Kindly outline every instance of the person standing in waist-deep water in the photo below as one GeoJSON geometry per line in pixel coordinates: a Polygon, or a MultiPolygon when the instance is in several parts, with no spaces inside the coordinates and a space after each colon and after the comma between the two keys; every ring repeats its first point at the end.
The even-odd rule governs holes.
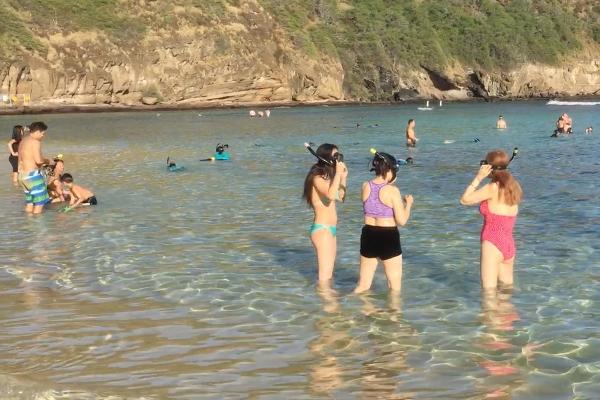
{"type": "Polygon", "coordinates": [[[9,156],[8,160],[11,165],[12,169],[12,180],[15,185],[18,181],[18,150],[19,146],[24,134],[24,129],[22,125],[17,125],[13,127],[11,140],[7,144],[9,152],[9,156]]]}
{"type": "Polygon", "coordinates": [[[417,142],[417,140],[414,129],[416,124],[416,123],[414,119],[409,119],[406,129],[406,145],[409,147],[415,147],[417,142]]]}
{"type": "Polygon", "coordinates": [[[389,289],[395,292],[401,291],[402,269],[402,251],[399,232],[397,226],[404,226],[409,219],[414,198],[408,194],[403,200],[399,188],[394,185],[398,168],[397,160],[389,154],[376,152],[372,163],[376,176],[373,180],[363,183],[362,190],[362,196],[364,215],[364,223],[360,240],[360,270],[359,281],[354,293],[360,293],[370,289],[378,263],[379,258],[383,262],[389,289]]]}
{"type": "Polygon", "coordinates": [[[318,159],[317,163],[312,166],[305,179],[303,197],[314,212],[314,221],[310,230],[310,237],[316,253],[318,266],[318,283],[320,288],[329,288],[332,280],[337,248],[336,235],[337,218],[336,201],[344,201],[346,194],[346,185],[348,171],[343,161],[340,160],[340,154],[336,145],[326,143],[319,146],[316,152],[318,159]]]}
{"type": "Polygon", "coordinates": [[[505,129],[507,128],[507,124],[505,118],[504,120],[503,115],[499,115],[497,122],[497,129],[505,129]]]}
{"type": "Polygon", "coordinates": [[[499,286],[510,287],[513,283],[513,273],[516,251],[513,235],[513,231],[522,197],[522,189],[518,182],[507,169],[510,162],[508,155],[503,150],[495,150],[488,153],[476,176],[466,189],[460,199],[460,203],[464,205],[479,205],[480,212],[483,217],[483,225],[480,239],[481,245],[480,268],[482,289],[493,289],[499,286]],[[479,188],[482,181],[489,177],[491,182],[479,188]]]}
{"type": "Polygon", "coordinates": [[[28,213],[38,214],[42,212],[44,205],[50,201],[45,180],[43,175],[40,170],[43,165],[51,163],[48,159],[43,158],[41,148],[41,142],[46,133],[47,125],[42,122],[34,122],[29,127],[29,134],[24,137],[19,146],[18,152],[19,164],[18,181],[24,190],[26,203],[25,210],[28,213]]]}

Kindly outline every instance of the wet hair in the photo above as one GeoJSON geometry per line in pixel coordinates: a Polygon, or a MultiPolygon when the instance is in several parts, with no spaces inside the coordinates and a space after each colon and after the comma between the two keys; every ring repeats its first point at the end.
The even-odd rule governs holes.
{"type": "Polygon", "coordinates": [[[503,115],[501,113],[499,116],[499,119],[503,119],[503,115]]]}
{"type": "Polygon", "coordinates": [[[316,176],[320,176],[326,179],[331,179],[335,174],[335,161],[332,155],[333,150],[337,150],[338,148],[335,144],[324,143],[317,148],[316,153],[322,159],[330,161],[331,165],[320,159],[317,159],[317,163],[313,165],[306,176],[304,184],[303,197],[309,205],[312,205],[313,181],[316,176]]]}
{"type": "Polygon", "coordinates": [[[43,122],[41,122],[37,121],[39,122],[34,122],[31,124],[29,126],[30,133],[37,132],[35,131],[43,132],[47,130],[48,128],[48,126],[43,122]]]}
{"type": "Polygon", "coordinates": [[[61,182],[67,183],[71,183],[73,182],[73,178],[71,174],[67,173],[63,173],[60,178],[61,182]]]}
{"type": "Polygon", "coordinates": [[[372,166],[371,171],[375,171],[376,175],[385,178],[388,172],[388,171],[392,171],[393,175],[391,182],[395,180],[398,167],[398,162],[394,157],[387,153],[377,152],[374,157],[372,161],[372,166]]]}
{"type": "Polygon", "coordinates": [[[21,125],[16,125],[13,127],[12,136],[12,140],[15,140],[16,142],[20,142],[22,139],[24,132],[24,127],[21,125]]]}
{"type": "Polygon", "coordinates": [[[412,119],[409,119],[408,121],[408,125],[409,125],[416,120],[412,119]]]}
{"type": "Polygon", "coordinates": [[[498,183],[500,191],[499,194],[500,199],[509,205],[516,205],[520,203],[522,199],[522,188],[518,182],[507,169],[510,157],[503,150],[493,150],[486,155],[486,162],[494,168],[490,174],[491,181],[494,183],[498,183]]]}

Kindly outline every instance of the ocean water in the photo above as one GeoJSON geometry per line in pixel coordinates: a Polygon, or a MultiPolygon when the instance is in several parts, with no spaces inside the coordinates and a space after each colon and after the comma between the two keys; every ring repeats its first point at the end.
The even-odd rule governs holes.
{"type": "Polygon", "coordinates": [[[275,108],[269,119],[249,119],[245,110],[79,114],[0,117],[0,130],[8,137],[13,124],[44,120],[50,128],[42,146],[47,157],[63,152],[66,168],[79,184],[94,190],[100,205],[60,214],[55,206],[37,218],[23,215],[21,191],[10,183],[8,161],[0,188],[0,295],[0,399],[472,399],[596,399],[600,397],[600,187],[600,107],[550,106],[541,102],[487,103],[448,104],[430,111],[417,111],[417,105],[275,108]],[[372,293],[360,297],[351,294],[357,279],[359,238],[362,221],[359,185],[369,178],[369,147],[416,160],[400,170],[398,184],[402,192],[416,198],[411,219],[401,232],[405,260],[402,297],[389,298],[382,270],[378,271],[372,293]],[[498,147],[510,152],[514,146],[521,150],[511,169],[526,193],[516,226],[517,254],[515,291],[482,298],[479,286],[479,234],[481,220],[476,207],[461,207],[457,201],[487,151],[498,147]],[[349,166],[349,196],[339,207],[338,244],[334,294],[315,290],[315,258],[307,233],[313,217],[300,198],[304,177],[314,158],[303,148],[304,141],[337,143],[349,166]],[[574,118],[575,136],[550,139],[556,117],[565,110],[574,118]],[[419,146],[409,151],[403,146],[407,118],[416,118],[419,146]],[[198,160],[211,156],[217,143],[229,143],[232,161],[211,163],[198,160]],[[164,165],[168,155],[187,168],[180,173],[168,173],[164,165]],[[510,127],[505,131],[494,130],[496,117],[502,112],[510,127]],[[596,125],[596,134],[583,135],[584,128],[596,125]]]}

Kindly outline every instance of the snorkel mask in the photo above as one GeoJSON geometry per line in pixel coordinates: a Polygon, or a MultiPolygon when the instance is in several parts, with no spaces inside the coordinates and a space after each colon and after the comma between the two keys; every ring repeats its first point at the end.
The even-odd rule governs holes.
{"type": "Polygon", "coordinates": [[[396,159],[388,153],[378,152],[374,148],[370,148],[370,152],[375,156],[371,163],[373,165],[370,171],[375,171],[375,163],[377,159],[389,166],[392,173],[392,179],[390,180],[390,184],[396,180],[398,169],[399,171],[399,165],[396,159]]]}
{"type": "MultiPolygon", "coordinates": [[[[512,156],[511,157],[508,162],[506,166],[492,166],[492,170],[504,170],[508,169],[508,166],[512,161],[518,154],[519,150],[516,146],[513,150],[512,156]]],[[[486,161],[488,160],[481,160],[480,162],[480,166],[490,164],[486,161]]]]}
{"type": "Polygon", "coordinates": [[[312,148],[310,143],[305,142],[304,145],[310,153],[316,157],[317,159],[330,166],[335,166],[336,161],[337,162],[343,162],[344,158],[343,154],[338,151],[337,153],[333,155],[331,160],[328,160],[317,154],[312,148]]]}
{"type": "Polygon", "coordinates": [[[217,152],[215,153],[221,154],[227,149],[229,148],[228,144],[221,145],[223,144],[218,143],[215,151],[217,152]]]}

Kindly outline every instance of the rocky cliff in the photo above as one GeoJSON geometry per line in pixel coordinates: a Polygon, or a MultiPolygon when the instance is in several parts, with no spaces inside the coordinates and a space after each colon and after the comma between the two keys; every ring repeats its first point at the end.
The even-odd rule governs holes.
{"type": "MultiPolygon", "coordinates": [[[[597,44],[591,41],[564,59],[550,64],[528,60],[507,68],[481,67],[456,58],[444,63],[404,62],[392,59],[393,49],[386,49],[380,58],[374,56],[368,65],[356,55],[349,59],[348,52],[358,50],[340,46],[334,51],[326,46],[308,45],[283,22],[275,9],[258,0],[220,1],[218,10],[205,8],[202,1],[175,1],[166,9],[162,1],[120,0],[112,3],[131,15],[131,19],[120,22],[129,28],[134,22],[144,26],[127,37],[101,27],[63,26],[58,17],[52,27],[34,21],[36,0],[18,2],[0,0],[0,10],[22,22],[23,35],[30,34],[32,46],[25,46],[17,41],[0,53],[0,93],[20,104],[24,102],[30,105],[137,105],[141,104],[192,105],[226,105],[237,104],[336,101],[399,101],[422,98],[451,99],[575,96],[600,94],[600,58],[597,44]],[[28,4],[31,8],[30,16],[26,13],[28,4]],[[164,15],[159,22],[156,15],[164,15]]],[[[340,13],[354,9],[352,4],[332,0],[326,3],[340,13]]],[[[313,19],[327,21],[317,10],[313,19]]],[[[308,24],[303,30],[310,31],[308,24]]]]}

